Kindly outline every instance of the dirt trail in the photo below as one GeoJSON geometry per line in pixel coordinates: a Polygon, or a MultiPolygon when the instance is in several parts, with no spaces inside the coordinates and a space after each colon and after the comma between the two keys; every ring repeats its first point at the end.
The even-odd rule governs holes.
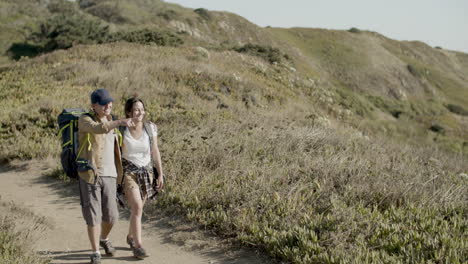
{"type": "MultiPolygon", "coordinates": [[[[45,216],[52,226],[39,241],[36,249],[43,254],[49,255],[53,259],[51,263],[89,263],[89,256],[90,252],[85,223],[82,217],[79,202],[79,196],[73,184],[66,184],[49,176],[44,176],[44,172],[50,167],[34,161],[26,163],[19,163],[0,167],[0,193],[2,201],[13,201],[20,206],[28,208],[38,215],[45,216]]],[[[198,263],[227,263],[231,264],[246,263],[268,263],[269,261],[257,256],[254,252],[242,250],[231,251],[225,248],[213,246],[217,241],[207,241],[206,236],[199,236],[197,231],[171,224],[171,221],[165,218],[144,221],[143,228],[143,240],[150,257],[144,260],[136,260],[132,255],[125,242],[125,238],[128,226],[128,217],[125,212],[121,212],[122,216],[110,234],[110,238],[117,250],[116,256],[111,258],[103,257],[102,263],[115,264],[132,262],[157,264],[198,263]]]]}

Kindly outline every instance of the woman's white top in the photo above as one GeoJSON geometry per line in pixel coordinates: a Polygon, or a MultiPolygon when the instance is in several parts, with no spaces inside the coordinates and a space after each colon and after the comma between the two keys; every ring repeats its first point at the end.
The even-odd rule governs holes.
{"type": "MultiPolygon", "coordinates": [[[[133,138],[128,128],[126,128],[124,132],[123,138],[122,157],[127,160],[140,167],[147,166],[151,161],[151,150],[150,146],[149,137],[144,128],[143,127],[143,132],[139,139],[133,138]]],[[[153,135],[153,139],[156,139],[157,135],[157,127],[152,122],[150,125],[153,135]]]]}

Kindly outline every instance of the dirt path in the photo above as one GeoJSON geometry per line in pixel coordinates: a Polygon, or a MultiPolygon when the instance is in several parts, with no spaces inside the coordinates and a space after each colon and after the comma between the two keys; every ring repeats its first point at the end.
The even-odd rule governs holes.
{"type": "MultiPolygon", "coordinates": [[[[49,176],[44,176],[50,165],[44,165],[36,161],[25,163],[21,163],[0,167],[0,192],[2,201],[13,201],[19,205],[30,209],[35,213],[42,216],[46,216],[52,227],[39,242],[36,248],[42,254],[48,255],[53,259],[51,263],[89,263],[90,250],[86,230],[79,203],[79,197],[74,184],[66,184],[49,176]]],[[[253,252],[242,250],[228,250],[224,247],[216,247],[216,238],[208,238],[192,228],[175,224],[171,219],[162,218],[144,221],[143,232],[143,240],[150,257],[144,260],[136,260],[132,255],[125,242],[126,231],[128,227],[128,213],[121,211],[121,218],[110,234],[110,238],[117,250],[116,256],[112,258],[104,257],[102,263],[114,264],[131,262],[159,264],[196,263],[227,263],[231,264],[244,263],[268,263],[269,261],[259,257],[253,252]]]]}

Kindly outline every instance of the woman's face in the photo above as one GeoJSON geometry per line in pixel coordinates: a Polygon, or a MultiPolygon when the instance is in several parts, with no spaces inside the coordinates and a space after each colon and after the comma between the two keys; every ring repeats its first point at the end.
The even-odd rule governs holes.
{"type": "Polygon", "coordinates": [[[145,114],[145,110],[143,105],[141,102],[137,102],[133,104],[132,109],[130,113],[130,117],[132,118],[136,118],[138,121],[142,121],[144,117],[145,114]]]}

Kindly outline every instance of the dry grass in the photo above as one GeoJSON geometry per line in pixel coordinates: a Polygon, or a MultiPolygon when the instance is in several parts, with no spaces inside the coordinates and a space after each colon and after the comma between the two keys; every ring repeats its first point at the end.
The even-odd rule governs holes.
{"type": "Polygon", "coordinates": [[[59,148],[55,118],[63,107],[88,107],[89,93],[96,87],[109,88],[115,99],[114,112],[121,115],[123,101],[137,91],[145,100],[150,119],[159,124],[160,142],[167,179],[167,192],[152,206],[173,210],[233,241],[262,249],[272,256],[292,263],[406,263],[441,262],[460,263],[468,257],[464,239],[467,235],[467,181],[462,173],[468,172],[466,157],[429,147],[423,148],[374,135],[364,135],[357,129],[327,119],[323,105],[329,104],[329,84],[301,85],[308,82],[283,65],[268,65],[260,59],[231,52],[210,52],[207,56],[192,48],[149,47],[123,43],[116,43],[98,46],[81,46],[20,62],[0,74],[1,100],[0,110],[2,143],[0,153],[2,159],[25,158],[41,158],[58,154],[59,148]]]}
{"type": "Polygon", "coordinates": [[[50,226],[44,218],[36,215],[27,209],[19,207],[13,203],[6,203],[0,200],[0,262],[6,264],[22,264],[26,263],[31,264],[41,264],[50,263],[48,258],[38,256],[33,250],[34,245],[39,238],[50,226]]]}
{"type": "MultiPolygon", "coordinates": [[[[446,104],[466,105],[466,54],[437,50],[418,42],[396,42],[375,33],[362,31],[357,33],[316,29],[261,29],[234,14],[206,11],[204,17],[190,9],[158,1],[120,1],[111,15],[106,8],[94,9],[119,20],[110,26],[113,31],[155,26],[184,32],[187,47],[171,48],[118,43],[95,46],[78,46],[66,51],[59,51],[33,59],[25,59],[0,69],[0,160],[40,158],[59,155],[56,117],[63,108],[88,107],[89,93],[97,87],[110,89],[115,99],[114,113],[122,115],[122,105],[126,98],[136,93],[145,99],[150,119],[159,125],[160,142],[167,179],[167,192],[152,206],[176,212],[220,235],[246,246],[260,248],[275,258],[294,263],[462,263],[468,259],[468,217],[467,166],[468,140],[466,132],[468,120],[447,110],[446,104]],[[271,65],[258,58],[226,50],[248,42],[273,46],[290,55],[290,62],[271,65]],[[428,128],[435,125],[443,128],[442,132],[429,132],[428,128]],[[188,45],[200,45],[211,49],[192,48],[188,45]]],[[[6,36],[15,34],[10,24],[34,21],[29,13],[37,12],[31,0],[22,0],[18,8],[11,0],[0,5],[15,9],[28,8],[21,20],[5,16],[6,36]]],[[[2,46],[12,40],[0,39],[2,46]]],[[[103,6],[114,3],[99,1],[103,6]]]]}
{"type": "Polygon", "coordinates": [[[466,189],[467,180],[458,175],[467,169],[461,157],[449,157],[434,150],[395,146],[390,141],[376,144],[354,131],[296,125],[289,126],[287,121],[265,116],[264,121],[245,119],[237,125],[232,123],[223,125],[217,120],[181,135],[175,130],[166,131],[164,138],[170,148],[164,149],[166,170],[170,172],[168,193],[159,203],[159,207],[179,205],[179,209],[190,218],[218,231],[222,235],[235,238],[246,244],[262,248],[272,255],[296,263],[355,263],[384,261],[389,263],[439,261],[449,260],[458,262],[467,257],[463,239],[466,235],[466,203],[468,196],[466,189]]]}

